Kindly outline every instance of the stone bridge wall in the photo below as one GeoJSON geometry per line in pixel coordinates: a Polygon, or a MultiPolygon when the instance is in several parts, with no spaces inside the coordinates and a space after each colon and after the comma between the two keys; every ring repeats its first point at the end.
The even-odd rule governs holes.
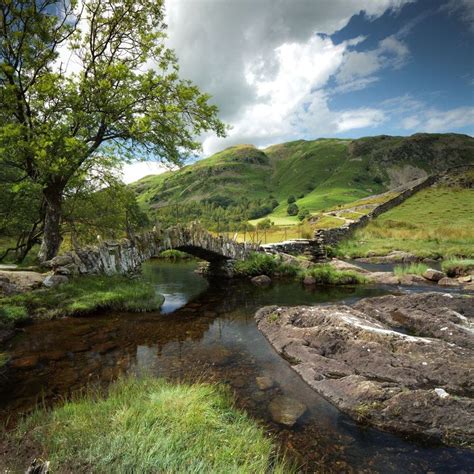
{"type": "Polygon", "coordinates": [[[258,251],[258,247],[250,244],[242,244],[222,236],[214,236],[197,224],[186,226],[177,226],[166,229],[155,228],[154,230],[136,236],[132,239],[125,239],[115,242],[104,241],[95,246],[79,248],[53,258],[47,265],[53,269],[55,273],[68,275],[87,274],[127,274],[137,272],[144,261],[157,256],[164,250],[173,249],[181,250],[208,261],[215,265],[230,260],[241,260],[249,256],[251,252],[258,251]]]}

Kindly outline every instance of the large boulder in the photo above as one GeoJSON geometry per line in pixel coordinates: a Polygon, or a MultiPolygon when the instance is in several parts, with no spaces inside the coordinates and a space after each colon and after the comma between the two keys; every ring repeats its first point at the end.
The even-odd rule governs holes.
{"type": "Polygon", "coordinates": [[[16,271],[0,271],[0,280],[2,283],[2,288],[8,292],[20,292],[29,291],[41,287],[42,283],[44,279],[44,275],[40,273],[31,271],[16,271]]]}
{"type": "Polygon", "coordinates": [[[345,305],[284,307],[264,307],[255,314],[259,328],[279,353],[292,363],[293,367],[309,385],[342,410],[353,417],[383,429],[411,435],[416,434],[443,441],[450,444],[474,444],[473,394],[474,390],[474,338],[471,328],[474,318],[473,300],[466,296],[435,293],[424,293],[363,299],[352,306],[345,305]]]}
{"type": "Polygon", "coordinates": [[[423,277],[428,280],[435,282],[437,282],[443,278],[447,276],[444,272],[434,269],[429,268],[423,273],[423,277]]]}

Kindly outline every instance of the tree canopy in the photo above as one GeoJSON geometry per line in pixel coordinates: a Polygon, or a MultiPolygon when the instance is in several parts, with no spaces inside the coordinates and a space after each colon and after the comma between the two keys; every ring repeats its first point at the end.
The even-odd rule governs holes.
{"type": "Polygon", "coordinates": [[[180,79],[176,56],[165,44],[163,0],[60,0],[41,0],[37,1],[7,0],[0,3],[0,164],[15,173],[16,179],[39,187],[44,201],[44,224],[41,257],[44,261],[56,255],[61,241],[60,229],[64,196],[67,189],[84,179],[91,179],[90,171],[95,165],[112,160],[118,163],[131,159],[153,159],[179,164],[190,154],[199,150],[200,144],[196,137],[209,130],[223,136],[225,128],[217,116],[217,108],[209,103],[209,97],[189,81],[180,79]]]}

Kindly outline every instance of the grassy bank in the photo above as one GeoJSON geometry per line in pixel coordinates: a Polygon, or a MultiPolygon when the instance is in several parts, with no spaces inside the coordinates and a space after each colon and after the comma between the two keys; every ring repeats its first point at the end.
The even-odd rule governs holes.
{"type": "Polygon", "coordinates": [[[365,257],[370,252],[383,256],[393,250],[400,250],[412,253],[422,258],[453,257],[474,258],[474,214],[472,210],[474,206],[474,193],[469,189],[442,187],[424,189],[408,199],[402,204],[378,217],[366,227],[357,231],[352,238],[340,244],[338,248],[338,256],[365,257]]]}
{"type": "Polygon", "coordinates": [[[178,250],[172,249],[168,250],[165,250],[160,253],[158,258],[165,260],[173,261],[173,262],[185,260],[191,260],[196,259],[191,255],[189,254],[178,250]]]}
{"type": "Polygon", "coordinates": [[[242,277],[251,277],[261,275],[290,278],[298,280],[302,280],[308,276],[314,278],[315,284],[326,285],[342,285],[363,284],[367,281],[364,277],[356,272],[349,270],[338,270],[328,264],[317,264],[307,268],[303,268],[298,264],[297,259],[291,263],[285,262],[271,255],[260,253],[255,253],[245,260],[236,262],[235,269],[236,275],[242,277]]]}
{"type": "Polygon", "coordinates": [[[160,379],[147,378],[143,379],[124,379],[112,385],[106,398],[91,392],[50,411],[39,410],[22,422],[12,436],[12,444],[18,445],[20,458],[22,445],[35,446],[35,455],[51,461],[51,471],[56,472],[191,472],[200,473],[217,472],[238,473],[290,472],[291,468],[275,458],[275,448],[259,426],[246,415],[233,407],[229,394],[223,387],[205,384],[172,384],[160,379]]]}
{"type": "Polygon", "coordinates": [[[156,293],[154,286],[138,279],[131,279],[120,276],[91,276],[77,278],[55,288],[39,290],[0,299],[0,325],[12,327],[31,317],[47,317],[84,315],[102,309],[110,309],[128,311],[149,311],[159,309],[163,301],[163,297],[156,293]]]}

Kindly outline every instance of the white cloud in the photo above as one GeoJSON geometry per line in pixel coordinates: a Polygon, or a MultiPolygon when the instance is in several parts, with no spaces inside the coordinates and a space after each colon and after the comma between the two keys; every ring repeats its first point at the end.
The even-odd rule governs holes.
{"type": "Polygon", "coordinates": [[[472,126],[474,126],[474,107],[460,107],[444,111],[432,108],[422,110],[417,114],[406,117],[402,122],[402,127],[408,130],[417,129],[420,131],[431,132],[443,132],[454,131],[461,128],[472,126]]]}
{"type": "Polygon", "coordinates": [[[122,173],[122,177],[123,181],[127,184],[136,181],[145,176],[153,174],[160,174],[170,170],[170,168],[165,166],[160,163],[148,161],[144,162],[136,162],[123,165],[122,173]]]}
{"type": "Polygon", "coordinates": [[[369,51],[355,51],[347,50],[344,56],[344,61],[337,75],[336,80],[340,86],[339,91],[354,90],[377,80],[377,78],[372,75],[385,68],[393,68],[397,69],[403,66],[407,62],[409,55],[408,47],[403,42],[392,35],[380,41],[377,48],[369,51]]]}
{"type": "MultiPolygon", "coordinates": [[[[167,22],[169,26],[169,46],[175,49],[179,60],[182,76],[191,79],[203,90],[211,94],[221,113],[221,118],[233,127],[227,139],[205,137],[204,150],[207,154],[236,143],[253,143],[259,145],[301,136],[301,130],[306,129],[316,136],[334,134],[340,126],[345,129],[365,123],[380,122],[381,113],[362,111],[344,111],[345,115],[340,117],[328,106],[329,96],[322,90],[347,58],[344,54],[364,41],[365,37],[358,37],[339,45],[334,44],[328,36],[347,25],[352,16],[363,12],[371,19],[375,19],[390,9],[396,10],[413,0],[299,0],[293,1],[271,0],[240,1],[226,0],[167,0],[167,22]]],[[[385,66],[379,63],[381,54],[390,59],[403,56],[403,44],[395,39],[379,45],[382,52],[375,59],[374,72],[385,66]]],[[[377,79],[358,74],[352,82],[343,84],[346,88],[361,89],[377,79]]],[[[398,60],[391,63],[394,68],[398,60]]]]}
{"type": "Polygon", "coordinates": [[[474,0],[450,0],[449,2],[441,7],[441,10],[447,11],[451,15],[457,15],[461,20],[469,25],[470,30],[474,33],[474,0]]]}

